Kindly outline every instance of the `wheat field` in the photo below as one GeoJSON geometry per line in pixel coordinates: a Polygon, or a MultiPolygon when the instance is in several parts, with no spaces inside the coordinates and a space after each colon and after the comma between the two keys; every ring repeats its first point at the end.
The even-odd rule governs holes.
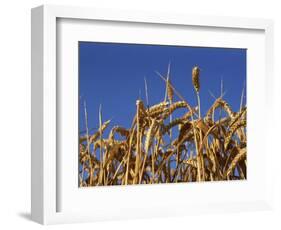
{"type": "MultiPolygon", "coordinates": [[[[79,136],[79,183],[79,187],[98,186],[147,184],[215,181],[232,180],[245,180],[247,176],[247,151],[246,118],[247,108],[242,102],[243,92],[241,96],[241,103],[239,111],[233,111],[230,105],[224,100],[223,95],[217,98],[213,98],[213,105],[206,111],[201,111],[200,92],[200,68],[196,65],[190,71],[190,82],[193,86],[197,104],[192,107],[172,83],[169,71],[166,76],[157,73],[161,80],[165,82],[165,98],[160,103],[149,106],[142,99],[136,100],[136,106],[131,108],[136,112],[130,127],[114,126],[109,130],[109,135],[105,136],[105,130],[110,128],[111,120],[103,121],[101,108],[99,114],[99,122],[97,131],[90,135],[87,121],[88,117],[86,103],[83,110],[86,123],[86,134],[79,136]],[[176,112],[178,110],[183,110],[185,114],[178,116],[176,112]]],[[[146,83],[146,95],[148,96],[146,83]]]]}

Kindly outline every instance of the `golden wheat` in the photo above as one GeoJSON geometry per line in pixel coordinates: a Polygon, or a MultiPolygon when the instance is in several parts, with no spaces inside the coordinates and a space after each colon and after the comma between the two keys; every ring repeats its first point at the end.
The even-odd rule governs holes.
{"type": "MultiPolygon", "coordinates": [[[[86,135],[79,136],[79,163],[81,167],[79,175],[79,186],[83,187],[90,186],[117,185],[164,183],[181,182],[208,181],[247,179],[246,169],[247,165],[246,158],[247,152],[246,119],[247,107],[241,105],[240,111],[234,112],[229,104],[222,97],[217,98],[204,115],[201,114],[201,109],[199,92],[200,88],[200,68],[196,65],[192,70],[192,83],[196,93],[197,105],[191,106],[182,96],[171,83],[169,70],[166,78],[157,73],[166,84],[166,93],[165,100],[149,107],[147,87],[145,80],[147,108],[141,99],[136,101],[136,111],[131,128],[115,125],[109,131],[108,139],[104,137],[104,132],[110,126],[111,120],[102,123],[101,110],[99,116],[99,129],[90,135],[88,127],[86,127],[86,135]],[[214,114],[219,107],[226,112],[217,119],[214,114]],[[183,115],[177,114],[178,109],[182,109],[183,115]],[[172,133],[173,127],[177,128],[172,133]]],[[[88,119],[86,104],[84,105],[85,119],[88,119]]]]}

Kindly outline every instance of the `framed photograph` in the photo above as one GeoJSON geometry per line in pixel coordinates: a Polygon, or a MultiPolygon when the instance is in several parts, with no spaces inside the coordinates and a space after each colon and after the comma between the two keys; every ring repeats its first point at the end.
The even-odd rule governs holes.
{"type": "Polygon", "coordinates": [[[32,219],[43,224],[49,224],[131,218],[170,216],[212,212],[263,210],[272,208],[272,175],[271,162],[274,158],[269,135],[274,127],[269,118],[273,108],[273,24],[271,20],[238,18],[160,14],[156,12],[129,12],[48,5],[32,9],[32,208],[32,219]]]}

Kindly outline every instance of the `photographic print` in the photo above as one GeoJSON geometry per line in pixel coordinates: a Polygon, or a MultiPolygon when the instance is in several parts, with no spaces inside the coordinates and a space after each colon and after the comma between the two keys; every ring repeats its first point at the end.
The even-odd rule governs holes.
{"type": "Polygon", "coordinates": [[[121,185],[155,184],[247,180],[247,174],[246,81],[247,49],[158,45],[91,42],[79,41],[79,163],[78,167],[79,187],[121,185]]]}

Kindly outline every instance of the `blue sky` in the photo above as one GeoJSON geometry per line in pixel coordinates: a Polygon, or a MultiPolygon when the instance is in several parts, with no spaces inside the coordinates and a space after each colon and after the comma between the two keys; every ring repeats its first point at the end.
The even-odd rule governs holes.
{"type": "Polygon", "coordinates": [[[112,119],[112,125],[120,125],[129,129],[136,109],[136,100],[140,97],[145,102],[144,76],[148,84],[149,104],[151,105],[156,104],[162,101],[165,95],[165,84],[155,72],[157,71],[164,75],[166,74],[169,62],[171,63],[171,82],[190,104],[194,106],[197,104],[191,79],[191,71],[193,66],[198,65],[201,69],[200,79],[201,87],[200,91],[201,103],[201,113],[204,114],[214,101],[209,92],[210,90],[217,98],[220,95],[221,79],[223,80],[224,90],[226,93],[224,97],[235,111],[239,109],[241,93],[246,80],[246,49],[218,48],[196,47],[127,44],[86,42],[79,42],[79,84],[80,108],[79,115],[80,131],[85,130],[84,111],[81,106],[84,100],[86,101],[90,129],[98,127],[98,112],[100,104],[102,105],[103,120],[112,119]]]}

